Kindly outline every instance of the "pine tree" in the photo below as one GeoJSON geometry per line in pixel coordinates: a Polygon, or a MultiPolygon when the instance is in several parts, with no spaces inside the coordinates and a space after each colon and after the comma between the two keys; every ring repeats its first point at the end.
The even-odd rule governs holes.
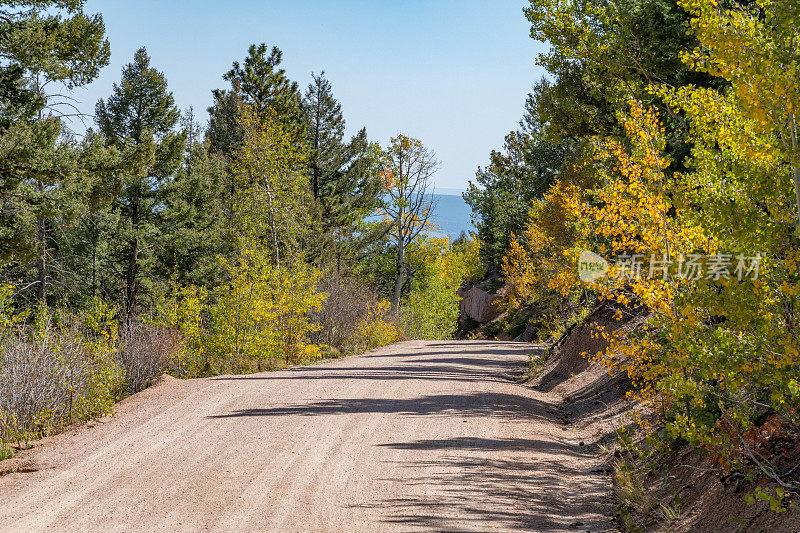
{"type": "Polygon", "coordinates": [[[206,137],[209,143],[209,147],[212,152],[225,155],[230,155],[234,149],[240,145],[242,140],[242,134],[239,122],[238,110],[242,104],[241,95],[235,91],[213,90],[214,105],[208,108],[209,120],[206,137]]]}
{"type": "MultiPolygon", "coordinates": [[[[92,176],[81,163],[98,163],[95,157],[81,158],[81,149],[93,150],[92,145],[63,140],[60,110],[70,102],[55,94],[90,82],[109,61],[109,44],[104,35],[105,30],[101,15],[88,16],[82,12],[84,0],[65,1],[23,1],[0,3],[0,48],[4,60],[0,68],[0,261],[24,262],[35,258],[36,279],[27,286],[36,286],[37,299],[43,301],[47,298],[48,268],[51,250],[48,241],[53,217],[69,218],[81,210],[80,205],[91,196],[92,176]]],[[[21,275],[28,275],[25,267],[21,275]]]]}
{"type": "Polygon", "coordinates": [[[265,43],[251,45],[243,64],[234,61],[231,70],[224,74],[223,79],[230,82],[231,90],[213,90],[214,104],[209,110],[211,117],[208,134],[212,141],[212,147],[228,155],[241,139],[241,132],[237,130],[239,104],[243,103],[249,106],[257,116],[265,116],[269,108],[275,112],[282,125],[295,143],[300,144],[305,141],[305,134],[301,106],[301,95],[297,83],[289,80],[284,69],[278,68],[282,60],[282,52],[274,45],[269,53],[265,43]]]}
{"type": "Polygon", "coordinates": [[[225,168],[223,158],[209,150],[209,140],[203,141],[203,131],[195,121],[191,107],[182,118],[182,128],[187,134],[186,152],[181,166],[176,173],[174,180],[166,184],[165,205],[160,217],[163,224],[166,245],[158,249],[158,274],[161,279],[175,279],[181,285],[200,285],[211,287],[221,278],[222,270],[217,256],[226,253],[225,229],[227,220],[225,214],[225,168]]]}
{"type": "Polygon", "coordinates": [[[313,82],[309,85],[303,101],[304,118],[306,126],[307,144],[310,148],[309,163],[309,172],[311,176],[311,189],[316,203],[314,207],[319,230],[313,233],[314,241],[310,243],[311,255],[320,262],[335,260],[338,271],[342,266],[342,261],[355,256],[379,236],[382,231],[367,231],[364,226],[364,219],[377,208],[380,190],[379,167],[379,147],[369,142],[364,128],[348,142],[344,142],[345,123],[339,102],[333,97],[331,85],[322,72],[319,76],[312,74],[313,82]]]}
{"type": "Polygon", "coordinates": [[[523,233],[529,211],[534,201],[540,199],[557,177],[572,143],[565,139],[556,144],[547,139],[537,111],[539,95],[551,84],[544,79],[535,86],[526,103],[526,112],[521,121],[519,130],[510,132],[506,137],[503,152],[492,151],[489,166],[477,169],[475,182],[470,181],[468,189],[464,196],[465,201],[470,205],[483,247],[484,259],[497,267],[513,236],[523,233]]]}
{"type": "Polygon", "coordinates": [[[333,96],[331,84],[324,76],[324,71],[318,76],[312,73],[313,82],[309,85],[303,100],[303,110],[308,142],[311,149],[310,156],[310,165],[312,176],[312,191],[315,199],[320,198],[320,189],[324,188],[328,182],[334,179],[334,174],[339,171],[343,149],[343,140],[345,128],[345,124],[340,105],[333,96]]]}
{"type": "Polygon", "coordinates": [[[121,191],[113,207],[120,217],[120,224],[116,231],[113,267],[123,280],[124,290],[123,305],[128,319],[136,315],[140,279],[152,266],[150,250],[160,242],[161,234],[158,212],[165,200],[166,186],[182,161],[186,137],[185,133],[175,131],[180,114],[167,87],[167,81],[164,75],[150,65],[150,57],[142,47],[135,54],[133,62],[123,67],[121,83],[113,85],[113,94],[105,101],[101,99],[96,106],[96,120],[101,132],[106,136],[108,142],[127,153],[132,163],[123,180],[121,191]]]}

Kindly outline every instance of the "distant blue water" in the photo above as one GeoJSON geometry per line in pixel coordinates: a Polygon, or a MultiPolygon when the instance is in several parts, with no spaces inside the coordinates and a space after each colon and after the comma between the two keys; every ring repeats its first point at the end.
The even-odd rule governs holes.
{"type": "MultiPolygon", "coordinates": [[[[432,232],[436,236],[449,236],[451,240],[456,239],[464,230],[468,235],[470,231],[476,231],[472,225],[470,220],[471,210],[460,194],[434,194],[432,197],[435,204],[434,210],[430,221],[436,226],[436,230],[432,232]]],[[[374,221],[382,219],[378,214],[374,214],[367,217],[367,220],[374,221]]]]}
{"type": "Polygon", "coordinates": [[[433,197],[435,204],[432,220],[437,228],[437,233],[444,234],[450,236],[451,240],[457,238],[462,231],[469,232],[475,230],[470,221],[471,210],[463,199],[461,195],[439,194],[434,194],[433,197]]]}

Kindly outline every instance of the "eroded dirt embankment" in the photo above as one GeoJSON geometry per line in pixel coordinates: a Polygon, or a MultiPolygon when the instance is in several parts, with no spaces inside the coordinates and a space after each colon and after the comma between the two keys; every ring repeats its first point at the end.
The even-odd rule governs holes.
{"type": "MultiPolygon", "coordinates": [[[[621,498],[612,504],[626,506],[631,530],[678,533],[753,532],[800,533],[800,509],[789,507],[782,513],[773,512],[768,501],[757,501],[753,504],[746,503],[746,494],[754,492],[758,486],[773,490],[778,486],[768,480],[749,479],[740,473],[721,468],[709,451],[685,445],[666,449],[644,460],[633,460],[630,464],[631,471],[643,490],[634,501],[621,498]],[[665,507],[676,514],[665,517],[665,507]]],[[[633,417],[627,416],[634,405],[623,399],[631,386],[624,372],[611,376],[599,365],[588,360],[583,354],[592,355],[606,350],[607,344],[597,332],[628,332],[642,325],[646,317],[641,310],[624,310],[619,315],[609,306],[599,306],[557,346],[539,376],[530,382],[536,389],[565,399],[557,412],[577,433],[592,434],[586,444],[596,446],[602,443],[609,449],[616,449],[615,455],[607,458],[609,470],[617,459],[632,459],[616,443],[612,428],[627,425],[643,450],[648,448],[641,433],[631,423],[633,417]]]]}

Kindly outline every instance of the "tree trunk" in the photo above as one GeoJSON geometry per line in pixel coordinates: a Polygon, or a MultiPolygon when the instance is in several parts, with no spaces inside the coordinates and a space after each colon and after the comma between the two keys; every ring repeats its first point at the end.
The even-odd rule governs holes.
{"type": "MultiPolygon", "coordinates": [[[[40,215],[37,219],[37,239],[39,247],[39,254],[37,262],[37,275],[38,287],[37,294],[39,302],[43,305],[46,305],[46,247],[46,235],[45,220],[40,215]]],[[[39,95],[44,98],[45,96],[40,85],[39,75],[38,71],[35,76],[35,92],[39,95]]],[[[43,199],[44,185],[41,179],[37,179],[36,184],[37,190],[43,199]]],[[[38,119],[41,123],[43,119],[43,109],[38,110],[38,119]]]]}
{"type": "Polygon", "coordinates": [[[315,200],[319,198],[319,169],[317,164],[315,163],[312,170],[313,172],[313,182],[312,186],[314,198],[315,200]]]}
{"type": "Polygon", "coordinates": [[[93,299],[97,297],[97,239],[96,234],[93,234],[92,239],[92,295],[93,299]]]}
{"type": "Polygon", "coordinates": [[[800,167],[795,167],[793,174],[793,182],[795,191],[796,211],[796,221],[799,234],[800,232],[800,167]]]}
{"type": "Polygon", "coordinates": [[[401,225],[401,216],[398,216],[398,240],[397,263],[397,268],[391,308],[392,315],[396,315],[398,311],[402,288],[405,275],[404,269],[405,265],[404,254],[404,237],[401,225]]]}
{"type": "Polygon", "coordinates": [[[273,207],[273,198],[271,188],[267,188],[267,194],[269,215],[268,217],[270,229],[272,236],[273,256],[273,260],[276,267],[280,268],[280,258],[279,245],[273,207]]]}
{"type": "Polygon", "coordinates": [[[126,285],[125,298],[126,316],[129,320],[134,317],[136,313],[136,280],[138,272],[138,248],[139,210],[139,197],[138,190],[134,190],[131,202],[131,217],[133,236],[129,243],[128,263],[126,271],[126,285]]]}
{"type": "MultiPolygon", "coordinates": [[[[792,179],[794,187],[796,206],[796,222],[799,235],[800,233],[800,167],[798,163],[795,163],[792,174],[792,179]]],[[[793,114],[792,119],[792,148],[796,159],[798,152],[798,126],[796,120],[793,114]]]]}
{"type": "MultiPolygon", "coordinates": [[[[38,288],[37,295],[40,303],[45,304],[47,295],[46,288],[47,277],[46,268],[46,222],[44,218],[40,216],[37,219],[38,228],[37,229],[37,238],[39,249],[37,264],[37,272],[38,288]]],[[[40,194],[43,194],[44,187],[42,181],[37,179],[37,188],[40,194]]]]}
{"type": "Polygon", "coordinates": [[[319,198],[319,178],[320,174],[319,165],[319,143],[321,123],[321,100],[319,82],[317,85],[317,106],[315,120],[315,131],[313,149],[314,153],[313,174],[313,194],[315,200],[319,198]]]}

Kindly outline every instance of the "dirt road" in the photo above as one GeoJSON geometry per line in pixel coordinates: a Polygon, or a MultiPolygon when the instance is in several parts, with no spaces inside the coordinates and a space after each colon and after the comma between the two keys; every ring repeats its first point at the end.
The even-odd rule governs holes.
{"type": "Polygon", "coordinates": [[[5,531],[361,531],[498,531],[601,531],[611,526],[604,515],[608,479],[591,472],[598,459],[578,444],[582,437],[556,417],[557,398],[514,383],[511,377],[525,366],[531,344],[474,341],[470,342],[408,342],[331,363],[271,373],[182,381],[170,379],[120,404],[116,416],[54,438],[26,458],[25,470],[0,477],[0,530],[5,531]]]}

